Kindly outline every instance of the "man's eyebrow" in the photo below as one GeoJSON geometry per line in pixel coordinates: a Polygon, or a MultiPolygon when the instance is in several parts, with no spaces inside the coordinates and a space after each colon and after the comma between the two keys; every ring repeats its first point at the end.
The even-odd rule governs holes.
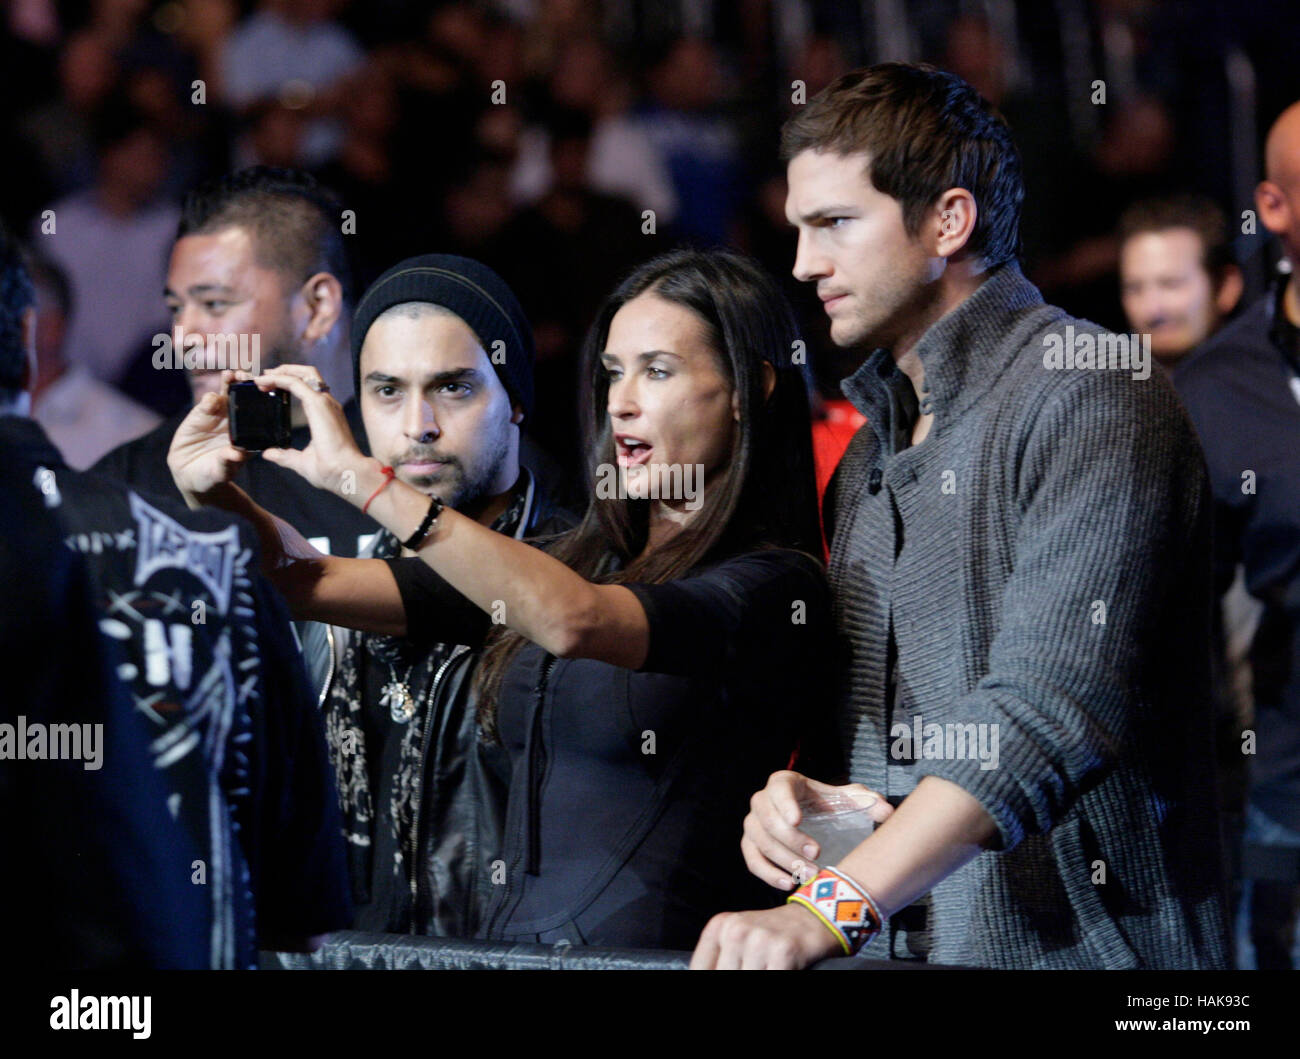
{"type": "MultiPolygon", "coordinates": [[[[474,382],[481,381],[484,376],[482,372],[474,368],[460,368],[433,374],[426,379],[425,385],[439,385],[451,382],[474,382]]],[[[365,382],[377,382],[387,384],[404,384],[408,381],[401,377],[378,371],[372,371],[365,376],[365,382]]]]}
{"type": "MultiPolygon", "coordinates": [[[[830,204],[801,215],[797,220],[807,223],[819,221],[831,216],[852,216],[857,214],[858,207],[846,204],[830,204]]],[[[798,222],[789,221],[787,216],[787,222],[793,225],[798,222]]]]}
{"type": "Polygon", "coordinates": [[[436,384],[458,381],[477,382],[484,378],[484,374],[476,368],[459,368],[436,373],[432,376],[431,383],[436,384]]]}
{"type": "MultiPolygon", "coordinates": [[[[222,284],[195,284],[186,289],[190,297],[201,297],[206,294],[218,293],[223,294],[236,294],[235,288],[222,284]]],[[[179,297],[168,285],[164,290],[164,297],[179,297]]]]}

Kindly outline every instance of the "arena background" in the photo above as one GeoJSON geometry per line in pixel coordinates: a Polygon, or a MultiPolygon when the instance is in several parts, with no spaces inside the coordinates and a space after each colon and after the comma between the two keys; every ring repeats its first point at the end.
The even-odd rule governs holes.
{"type": "MultiPolygon", "coordinates": [[[[818,384],[830,393],[846,371],[825,346],[825,324],[812,291],[790,278],[794,235],[785,223],[777,131],[790,110],[846,69],[878,60],[925,60],[962,75],[1004,112],[1022,151],[1028,190],[1023,229],[1025,270],[1051,303],[1115,329],[1124,327],[1117,291],[1115,223],[1124,206],[1149,194],[1190,190],[1211,196],[1235,223],[1252,207],[1263,133],[1300,88],[1291,50],[1300,30],[1300,7],[1285,2],[1201,0],[789,0],[785,2],[510,0],[437,4],[412,0],[166,0],[10,0],[1,31],[0,214],[40,255],[44,211],[73,209],[81,232],[59,262],[69,281],[65,355],[163,416],[189,401],[178,373],[148,371],[149,339],[168,325],[159,291],[180,195],[201,178],[254,163],[306,167],[341,195],[358,290],[396,259],[433,249],[475,256],[499,270],[517,290],[536,329],[540,354],[537,438],[564,461],[574,455],[571,369],[579,339],[612,278],[672,244],[731,245],[756,256],[784,282],[803,313],[818,384]]],[[[1278,256],[1265,232],[1252,231],[1236,240],[1252,300],[1278,256]]]]}
{"type": "Polygon", "coordinates": [[[1258,296],[1280,256],[1270,236],[1251,222],[1263,135],[1279,112],[1300,97],[1300,4],[1161,0],[736,0],[508,0],[435,4],[410,0],[88,0],[8,0],[0,32],[0,213],[39,258],[49,214],[79,216],[62,268],[68,286],[55,301],[64,356],[162,417],[186,405],[189,395],[176,373],[149,371],[150,338],[169,326],[160,291],[181,195],[202,178],[256,163],[307,168],[340,195],[357,290],[402,256],[436,250],[471,255],[495,267],[517,289],[536,330],[539,356],[537,439],[563,462],[575,458],[572,370],[580,338],[614,277],[674,244],[729,245],[755,255],[784,283],[804,318],[817,387],[830,395],[847,369],[825,340],[825,323],[812,291],[789,276],[795,239],[784,218],[784,179],[776,148],[780,124],[793,108],[847,69],[882,60],[927,61],[961,75],[1002,110],[1014,131],[1025,165],[1024,268],[1049,301],[1114,329],[1127,329],[1118,301],[1116,220],[1126,205],[1148,195],[1191,190],[1215,199],[1235,227],[1234,253],[1248,281],[1243,306],[1258,296]]]}

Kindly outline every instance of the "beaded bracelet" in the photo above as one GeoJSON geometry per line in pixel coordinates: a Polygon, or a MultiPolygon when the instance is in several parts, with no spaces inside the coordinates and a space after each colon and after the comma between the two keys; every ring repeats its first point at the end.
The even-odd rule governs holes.
{"type": "Polygon", "coordinates": [[[811,912],[835,935],[847,955],[853,956],[882,929],[883,920],[878,907],[866,890],[838,869],[833,867],[823,869],[809,882],[789,896],[788,903],[797,903],[811,912]]]}

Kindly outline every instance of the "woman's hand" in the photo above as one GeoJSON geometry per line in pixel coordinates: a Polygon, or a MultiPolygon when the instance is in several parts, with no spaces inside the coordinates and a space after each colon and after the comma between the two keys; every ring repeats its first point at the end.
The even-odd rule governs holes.
{"type": "Polygon", "coordinates": [[[707,924],[698,942],[690,964],[691,970],[798,970],[824,959],[846,955],[836,936],[809,911],[794,904],[774,909],[716,914],[707,924]]]}
{"type": "Polygon", "coordinates": [[[798,884],[796,877],[809,878],[817,872],[813,862],[820,852],[816,841],[797,829],[803,815],[799,803],[807,798],[845,792],[870,795],[876,799],[869,811],[875,824],[883,823],[895,810],[883,797],[859,784],[836,786],[820,782],[793,771],[781,771],[771,775],[766,786],[751,798],[751,810],[744,820],[741,848],[747,867],[752,874],[775,888],[788,892],[798,884]]]}
{"type": "Polygon", "coordinates": [[[169,448],[167,462],[176,484],[190,508],[197,508],[204,505],[221,486],[231,481],[250,453],[231,445],[229,436],[228,399],[224,389],[237,378],[237,372],[225,371],[222,375],[222,391],[205,395],[191,410],[179,427],[169,448]]]}
{"type": "Polygon", "coordinates": [[[274,448],[262,451],[263,459],[298,473],[316,487],[333,492],[351,501],[358,492],[357,477],[367,459],[356,444],[341,405],[329,394],[327,386],[316,369],[310,366],[285,364],[256,378],[255,383],[264,391],[284,389],[298,399],[304,410],[311,436],[310,444],[303,450],[274,448]]]}

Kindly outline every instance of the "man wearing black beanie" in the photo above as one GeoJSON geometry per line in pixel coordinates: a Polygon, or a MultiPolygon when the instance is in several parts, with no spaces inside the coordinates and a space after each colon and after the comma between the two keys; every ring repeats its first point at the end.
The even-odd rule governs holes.
{"type": "MultiPolygon", "coordinates": [[[[478,652],[436,640],[431,632],[411,624],[401,638],[313,624],[303,642],[309,668],[322,688],[328,743],[338,776],[359,930],[472,937],[491,882],[505,792],[490,758],[493,750],[479,747],[471,680],[478,652]]],[[[495,272],[477,261],[448,255],[428,255],[405,260],[379,277],[357,304],[352,335],[355,386],[371,450],[404,481],[496,530],[520,538],[557,532],[574,521],[554,509],[543,480],[520,459],[521,425],[532,412],[534,351],[531,330],[514,294],[495,272]]],[[[423,612],[412,600],[437,589],[438,576],[386,532],[379,533],[368,556],[388,560],[410,615],[423,612]]]]}
{"type": "Polygon", "coordinates": [[[365,336],[376,319],[393,307],[405,303],[421,303],[441,307],[458,317],[479,338],[493,367],[514,403],[520,405],[525,415],[532,415],[535,351],[531,328],[514,293],[492,269],[475,260],[454,255],[432,254],[408,258],[381,275],[362,296],[354,314],[352,342],[355,393],[361,394],[360,362],[365,336]]]}

